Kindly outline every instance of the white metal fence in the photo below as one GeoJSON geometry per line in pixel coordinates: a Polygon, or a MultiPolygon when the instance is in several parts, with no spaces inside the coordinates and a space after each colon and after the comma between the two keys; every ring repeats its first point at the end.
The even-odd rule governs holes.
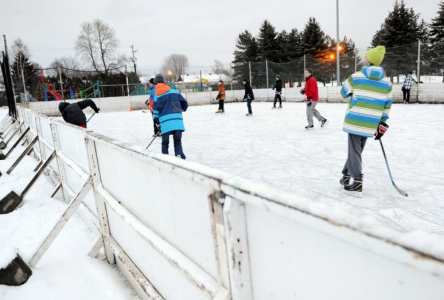
{"type": "Polygon", "coordinates": [[[444,257],[442,239],[425,236],[419,244],[415,234],[401,234],[294,195],[170,156],[136,151],[127,145],[99,134],[49,118],[27,109],[19,108],[19,114],[25,128],[30,128],[27,138],[28,142],[35,142],[33,149],[40,162],[36,172],[48,165],[46,173],[52,177],[68,205],[60,220],[31,260],[31,265],[35,266],[78,206],[98,230],[99,236],[89,255],[95,257],[102,246],[109,263],[116,263],[143,299],[229,299],[240,300],[257,299],[444,299],[444,257]]]}

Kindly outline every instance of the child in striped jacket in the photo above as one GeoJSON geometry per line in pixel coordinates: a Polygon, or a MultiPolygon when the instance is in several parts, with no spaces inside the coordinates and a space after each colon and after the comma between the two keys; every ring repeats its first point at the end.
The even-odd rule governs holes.
{"type": "Polygon", "coordinates": [[[353,196],[362,197],[362,183],[363,179],[362,170],[362,160],[361,155],[364,149],[367,139],[375,136],[375,140],[379,140],[388,128],[386,122],[389,117],[389,113],[392,103],[392,86],[389,79],[385,74],[384,68],[379,66],[383,60],[385,52],[385,46],[379,46],[368,51],[365,56],[365,67],[359,71],[351,75],[345,82],[341,90],[341,94],[343,98],[351,97],[349,106],[346,113],[343,131],[348,132],[348,157],[343,170],[343,176],[340,182],[344,187],[345,193],[353,196]],[[349,184],[352,177],[353,183],[349,184]]]}

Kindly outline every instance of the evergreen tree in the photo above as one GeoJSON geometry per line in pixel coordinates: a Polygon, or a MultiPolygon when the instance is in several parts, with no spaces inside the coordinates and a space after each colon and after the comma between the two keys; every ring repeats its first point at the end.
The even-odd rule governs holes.
{"type": "Polygon", "coordinates": [[[302,49],[304,54],[314,57],[317,57],[320,53],[328,48],[327,41],[327,37],[314,17],[310,17],[308,22],[305,27],[302,33],[301,42],[302,49]]]}
{"type": "Polygon", "coordinates": [[[236,45],[236,50],[234,51],[234,55],[233,66],[234,72],[233,76],[238,82],[245,78],[249,79],[249,63],[251,62],[255,63],[258,59],[258,44],[256,40],[248,30],[246,30],[240,34],[239,34],[236,45]]]}
{"type": "MultiPolygon", "coordinates": [[[[434,73],[438,74],[443,75],[444,63],[444,1],[439,2],[439,9],[436,17],[432,21],[430,25],[430,49],[431,55],[430,64],[434,69],[434,73]]],[[[443,83],[444,81],[444,75],[443,77],[443,83]]]]}
{"type": "Polygon", "coordinates": [[[34,69],[33,64],[29,61],[28,57],[24,55],[20,50],[16,55],[13,63],[11,67],[12,78],[15,89],[18,92],[23,93],[23,87],[22,69],[23,67],[23,72],[26,88],[28,92],[33,78],[37,73],[34,69]]]}
{"type": "MultiPolygon", "coordinates": [[[[267,60],[273,62],[278,62],[279,58],[278,47],[279,47],[277,38],[278,34],[274,26],[266,19],[262,24],[259,30],[258,41],[258,58],[261,62],[267,60]]],[[[285,34],[286,37],[286,31],[285,34]]],[[[282,34],[281,37],[282,39],[282,34]]]]}
{"type": "Polygon", "coordinates": [[[382,65],[386,68],[386,72],[390,77],[393,82],[393,76],[397,76],[399,81],[399,74],[408,72],[416,69],[417,55],[417,43],[423,33],[423,29],[418,22],[420,14],[416,14],[412,8],[407,8],[404,0],[400,1],[396,0],[393,10],[389,14],[381,26],[380,30],[377,31],[372,40],[372,46],[375,47],[379,45],[383,45],[387,48],[387,52],[384,61],[382,65]]]}

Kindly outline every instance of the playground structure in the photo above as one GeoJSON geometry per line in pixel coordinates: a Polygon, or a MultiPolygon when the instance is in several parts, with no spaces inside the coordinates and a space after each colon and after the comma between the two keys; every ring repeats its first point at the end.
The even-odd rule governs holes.
{"type": "Polygon", "coordinates": [[[50,83],[45,83],[43,71],[42,69],[41,74],[42,82],[42,86],[44,91],[45,101],[50,101],[48,94],[54,98],[54,100],[59,101],[63,100],[65,92],[69,92],[69,99],[86,98],[100,98],[104,96],[103,91],[102,83],[98,79],[95,84],[83,90],[78,91],[74,91],[70,85],[69,89],[56,90],[54,84],[50,83]]]}

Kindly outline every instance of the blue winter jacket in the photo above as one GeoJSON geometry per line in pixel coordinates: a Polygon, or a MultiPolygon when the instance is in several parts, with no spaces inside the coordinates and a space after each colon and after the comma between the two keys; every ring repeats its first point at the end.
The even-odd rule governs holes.
{"type": "Polygon", "coordinates": [[[164,134],[176,130],[185,131],[184,123],[183,122],[182,111],[186,111],[188,107],[188,102],[177,90],[173,90],[169,87],[162,83],[158,83],[155,88],[154,105],[153,111],[154,119],[155,123],[160,123],[161,127],[161,133],[164,134]]]}

